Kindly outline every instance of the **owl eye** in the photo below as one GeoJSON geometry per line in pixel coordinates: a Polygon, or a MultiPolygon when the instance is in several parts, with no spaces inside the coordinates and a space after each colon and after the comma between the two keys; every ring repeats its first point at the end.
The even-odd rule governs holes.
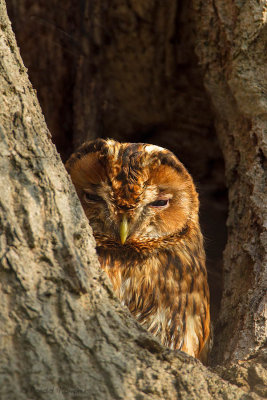
{"type": "Polygon", "coordinates": [[[155,207],[155,208],[159,207],[161,208],[166,207],[169,203],[169,199],[160,199],[158,200],[157,200],[149,204],[150,207],[155,207]]]}
{"type": "Polygon", "coordinates": [[[98,202],[103,201],[102,197],[98,196],[98,195],[86,192],[85,191],[83,196],[85,201],[88,202],[98,202]]]}

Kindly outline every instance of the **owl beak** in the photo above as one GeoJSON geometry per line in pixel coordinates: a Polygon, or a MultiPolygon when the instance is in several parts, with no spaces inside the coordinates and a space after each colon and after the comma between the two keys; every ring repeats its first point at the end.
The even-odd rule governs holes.
{"type": "Polygon", "coordinates": [[[120,226],[120,235],[121,243],[124,244],[129,234],[129,228],[128,221],[126,215],[123,215],[123,217],[120,226]]]}

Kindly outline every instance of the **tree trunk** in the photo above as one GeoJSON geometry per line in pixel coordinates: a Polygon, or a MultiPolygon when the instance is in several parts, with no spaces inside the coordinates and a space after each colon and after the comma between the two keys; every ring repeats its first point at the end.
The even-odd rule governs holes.
{"type": "MultiPolygon", "coordinates": [[[[202,76],[192,50],[196,42],[198,55],[204,71],[204,82],[213,104],[216,128],[225,159],[227,183],[229,190],[228,242],[224,258],[224,288],[221,309],[216,327],[213,362],[222,378],[190,357],[164,348],[138,325],[114,296],[107,278],[99,269],[90,228],[63,165],[52,144],[35,94],[29,82],[6,14],[4,2],[0,0],[0,52],[2,56],[0,74],[0,154],[1,296],[2,300],[0,334],[1,358],[0,399],[53,399],[57,398],[122,399],[254,399],[264,396],[264,346],[265,328],[263,295],[266,276],[266,164],[266,100],[264,96],[264,66],[266,30],[263,25],[263,4],[252,2],[242,8],[218,1],[208,2],[194,0],[192,9],[185,3],[168,0],[160,5],[156,2],[130,2],[126,7],[118,0],[109,10],[100,2],[84,2],[71,20],[67,8],[71,2],[65,4],[66,20],[80,24],[77,37],[71,37],[76,53],[76,66],[70,69],[58,67],[49,79],[55,96],[44,90],[41,96],[47,109],[51,100],[57,110],[72,110],[72,115],[66,115],[67,132],[73,126],[75,144],[86,138],[103,135],[128,140],[155,141],[177,151],[182,142],[184,162],[200,154],[204,144],[210,148],[200,158],[205,164],[200,175],[208,187],[208,167],[217,167],[209,161],[221,158],[211,127],[213,122],[207,97],[199,80],[202,76]],[[75,84],[65,105],[66,92],[65,83],[70,73],[75,84]],[[182,128],[186,131],[181,137],[177,134],[182,128]],[[244,390],[258,393],[245,394],[244,390]],[[181,38],[189,44],[189,50],[181,38]]],[[[25,15],[25,2],[20,2],[20,9],[14,1],[11,11],[18,27],[21,15],[25,15]]],[[[46,61],[55,54],[63,62],[65,54],[60,47],[57,53],[38,51],[36,58],[46,61]]],[[[64,137],[58,130],[61,125],[54,112],[49,113],[59,144],[64,137]]],[[[211,178],[209,193],[221,187],[221,174],[211,178]]],[[[70,146],[70,140],[66,146],[61,145],[62,155],[70,146]]],[[[51,27],[48,45],[50,50],[53,34],[51,27]]],[[[192,163],[194,169],[198,170],[198,162],[192,163]]],[[[35,7],[46,7],[40,2],[35,7]]]]}
{"type": "Polygon", "coordinates": [[[232,365],[230,369],[225,370],[223,376],[241,382],[250,381],[252,377],[258,376],[258,385],[266,384],[266,350],[265,346],[266,338],[267,236],[267,199],[266,192],[267,174],[267,82],[266,65],[267,59],[266,46],[267,40],[266,3],[253,1],[247,3],[242,6],[237,2],[230,5],[220,1],[203,1],[195,0],[194,4],[198,34],[197,52],[204,71],[205,86],[211,97],[216,117],[216,128],[226,165],[226,179],[229,193],[228,241],[224,254],[224,289],[219,320],[216,329],[215,361],[232,365]]]}

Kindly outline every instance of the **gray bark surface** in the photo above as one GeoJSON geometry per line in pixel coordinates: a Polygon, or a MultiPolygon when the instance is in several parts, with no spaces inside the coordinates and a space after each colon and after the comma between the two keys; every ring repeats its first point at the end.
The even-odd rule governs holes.
{"type": "Polygon", "coordinates": [[[261,395],[267,396],[266,386],[267,382],[266,327],[267,251],[267,98],[267,59],[266,46],[267,40],[266,3],[253,1],[247,2],[241,6],[238,2],[231,3],[216,1],[194,1],[194,11],[196,16],[197,38],[196,50],[204,72],[204,84],[211,97],[216,117],[216,128],[225,160],[227,185],[229,189],[228,241],[224,254],[224,288],[219,319],[216,327],[214,360],[228,367],[220,368],[222,375],[243,388],[251,386],[261,395]]]}
{"type": "Polygon", "coordinates": [[[196,22],[198,33],[197,51],[205,74],[204,79],[205,85],[211,97],[216,115],[217,130],[226,165],[226,176],[229,193],[228,242],[224,255],[224,288],[220,318],[220,323],[217,328],[217,340],[223,349],[219,357],[220,361],[236,362],[258,356],[263,352],[266,339],[266,300],[267,276],[267,196],[266,192],[267,174],[267,71],[267,54],[264,48],[267,42],[266,3],[250,1],[240,8],[237,1],[231,5],[221,1],[209,2],[195,1],[195,15],[199,16],[196,22]],[[208,40],[209,46],[204,45],[208,40]]]}
{"type": "MultiPolygon", "coordinates": [[[[200,21],[198,54],[206,70],[205,81],[214,103],[220,139],[225,156],[230,197],[229,240],[225,255],[225,288],[221,319],[221,334],[217,332],[218,350],[225,366],[218,370],[224,379],[198,361],[180,352],[174,352],[164,348],[135,322],[114,296],[109,283],[99,268],[92,234],[69,178],[50,138],[36,95],[27,77],[6,12],[4,1],[0,0],[0,225],[0,294],[1,298],[0,319],[0,399],[7,399],[135,399],[256,399],[264,396],[263,297],[266,242],[264,197],[266,141],[263,97],[256,91],[257,83],[250,79],[248,83],[248,100],[254,92],[253,102],[257,107],[249,108],[241,89],[240,64],[232,69],[231,91],[229,87],[229,76],[219,65],[213,74],[208,55],[215,63],[218,54],[205,54],[203,41],[207,34],[200,21]],[[229,384],[226,379],[232,380],[235,384],[229,384]],[[258,393],[247,393],[251,389],[258,393]]],[[[200,9],[202,2],[195,2],[195,11],[209,20],[215,11],[208,1],[206,10],[200,9]]],[[[235,64],[229,54],[228,66],[235,64]]],[[[217,51],[214,38],[212,50],[217,51]]]]}

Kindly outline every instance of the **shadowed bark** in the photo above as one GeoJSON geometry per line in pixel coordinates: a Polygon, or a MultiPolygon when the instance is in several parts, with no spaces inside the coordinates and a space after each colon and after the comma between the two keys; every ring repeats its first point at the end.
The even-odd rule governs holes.
{"type": "MultiPolygon", "coordinates": [[[[1,287],[0,336],[1,356],[0,397],[4,399],[54,398],[131,399],[255,399],[264,396],[266,375],[264,353],[265,327],[263,299],[266,275],[266,109],[264,72],[266,29],[263,23],[263,5],[255,2],[239,10],[237,5],[219,2],[193,1],[191,25],[197,30],[197,52],[204,71],[204,82],[213,104],[216,128],[225,159],[230,208],[228,223],[229,236],[224,258],[224,288],[222,305],[216,330],[213,360],[218,373],[236,385],[231,385],[197,361],[181,353],[167,350],[141,328],[115,298],[107,279],[99,269],[90,228],[63,165],[51,141],[34,91],[29,82],[6,15],[4,2],[0,0],[0,135],[0,261],[1,287]],[[257,392],[248,394],[242,390],[257,392]]],[[[136,23],[147,38],[146,26],[155,26],[146,18],[153,7],[153,16],[168,43],[172,43],[178,19],[185,21],[187,6],[178,9],[175,1],[166,1],[166,7],[157,8],[152,0],[147,8],[131,1],[132,7],[111,8],[111,14],[100,5],[84,2],[87,7],[80,11],[87,22],[80,23],[84,41],[77,41],[88,58],[82,56],[78,63],[73,103],[76,142],[86,137],[101,136],[109,126],[114,130],[110,136],[133,140],[139,121],[131,122],[131,118],[146,118],[144,132],[152,125],[157,127],[155,137],[174,129],[167,139],[177,141],[176,130],[168,121],[183,107],[182,103],[160,113],[161,122],[153,120],[164,105],[160,100],[163,76],[175,75],[174,56],[159,57],[158,64],[167,67],[162,76],[158,70],[154,82],[160,99],[151,100],[151,113],[146,113],[148,105],[135,103],[134,84],[126,94],[119,86],[127,77],[127,65],[121,75],[113,57],[121,40],[115,35],[133,34],[136,23]],[[98,53],[100,60],[92,61],[89,52],[98,53]],[[110,59],[106,58],[108,51],[100,52],[105,44],[110,50],[110,59]],[[121,134],[126,125],[117,121],[128,121],[125,136],[121,134]],[[169,15],[176,15],[169,27],[169,15]],[[90,40],[85,40],[89,32],[93,32],[90,40]],[[113,79],[104,81],[109,72],[113,79]],[[129,110],[136,110],[128,120],[129,110]],[[104,82],[114,82],[106,87],[104,82]]],[[[125,64],[133,62],[128,51],[134,45],[132,41],[126,48],[125,64]]],[[[167,86],[168,98],[175,98],[178,92],[167,86]]],[[[149,62],[151,66],[156,60],[152,57],[149,62]]],[[[137,86],[138,93],[143,91],[137,86]]]]}
{"type": "Polygon", "coordinates": [[[216,117],[216,128],[224,156],[226,168],[226,180],[229,191],[228,241],[224,254],[224,289],[219,319],[216,329],[215,362],[233,365],[222,374],[244,386],[248,386],[253,376],[258,376],[256,385],[262,395],[266,394],[266,342],[267,233],[267,197],[266,193],[267,173],[267,80],[266,65],[267,59],[266,46],[267,40],[266,5],[262,2],[251,1],[241,6],[237,1],[230,5],[221,1],[210,2],[194,1],[197,28],[198,32],[197,52],[203,68],[205,86],[212,99],[216,117]]]}

